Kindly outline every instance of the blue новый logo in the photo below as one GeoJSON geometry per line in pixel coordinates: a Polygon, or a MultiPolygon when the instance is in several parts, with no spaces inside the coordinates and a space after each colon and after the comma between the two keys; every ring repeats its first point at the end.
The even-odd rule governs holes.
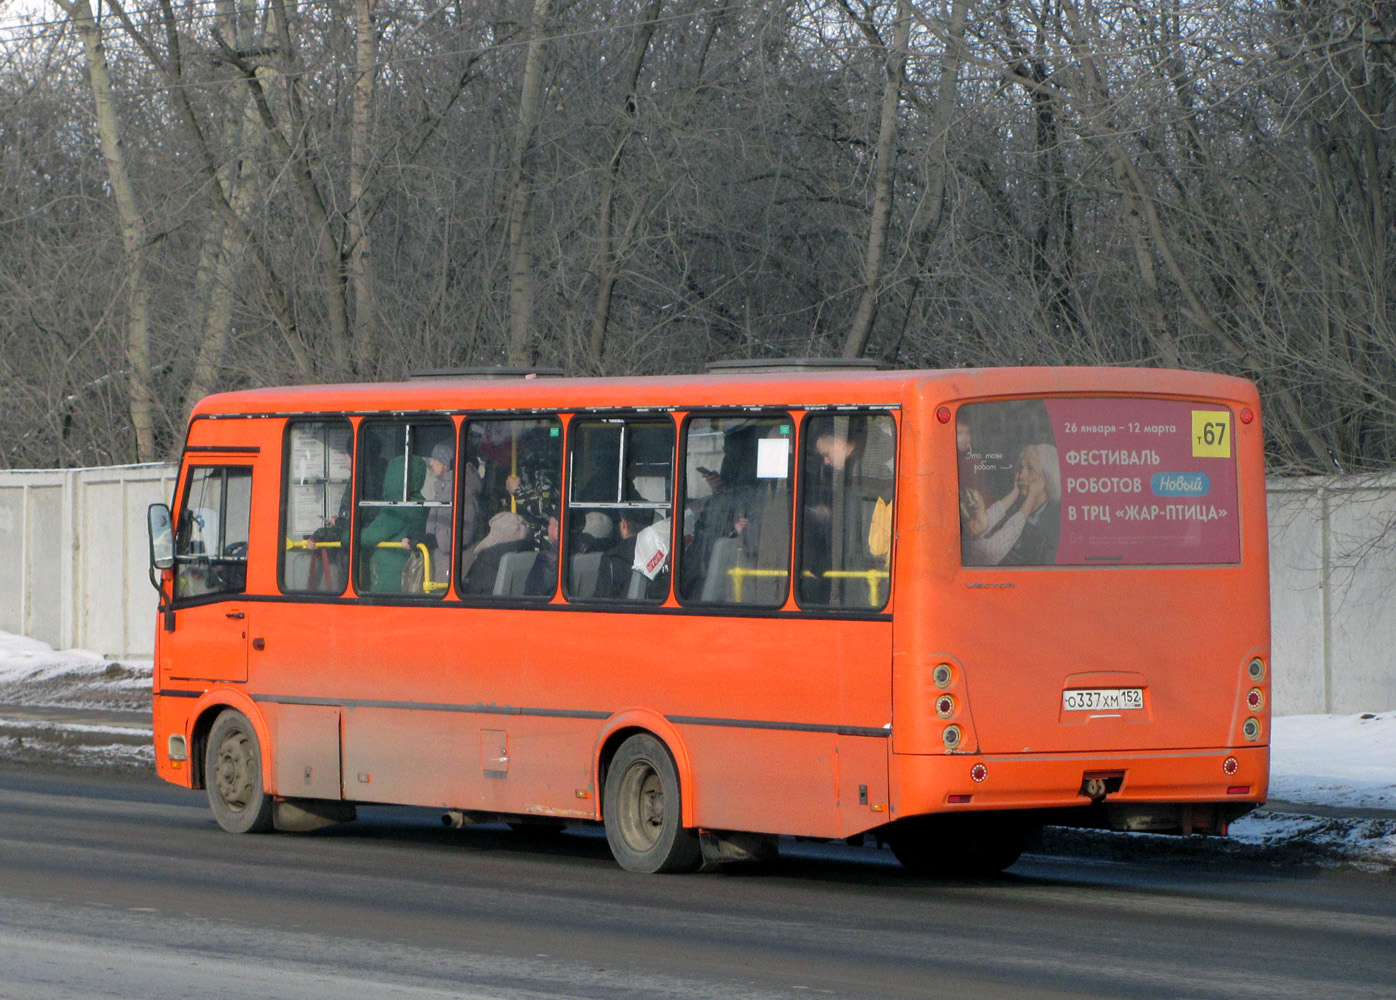
{"type": "Polygon", "coordinates": [[[1161,472],[1153,474],[1151,481],[1151,491],[1155,496],[1176,497],[1194,497],[1207,495],[1210,491],[1210,483],[1208,475],[1204,473],[1174,473],[1161,472]]]}

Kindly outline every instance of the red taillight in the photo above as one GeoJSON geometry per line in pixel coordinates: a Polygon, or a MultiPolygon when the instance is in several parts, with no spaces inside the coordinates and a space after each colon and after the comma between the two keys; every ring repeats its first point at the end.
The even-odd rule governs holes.
{"type": "Polygon", "coordinates": [[[952,417],[952,412],[948,406],[940,406],[936,412],[936,417],[942,424],[949,423],[952,417]]]}
{"type": "Polygon", "coordinates": [[[1257,688],[1253,688],[1248,692],[1246,700],[1248,708],[1253,712],[1259,712],[1264,704],[1264,696],[1262,691],[1257,688]]]}
{"type": "Polygon", "coordinates": [[[1231,776],[1236,774],[1239,769],[1239,763],[1235,757],[1229,756],[1224,761],[1222,767],[1224,774],[1231,776]]]}
{"type": "Polygon", "coordinates": [[[943,719],[949,719],[955,714],[956,708],[955,700],[950,694],[940,695],[936,702],[936,711],[939,717],[943,719]]]}
{"type": "Polygon", "coordinates": [[[982,763],[977,763],[972,766],[970,773],[971,779],[977,783],[982,782],[987,778],[987,767],[982,763]]]}
{"type": "Polygon", "coordinates": [[[1248,408],[1243,408],[1240,413],[1240,419],[1242,423],[1248,425],[1254,421],[1254,413],[1248,408]]]}

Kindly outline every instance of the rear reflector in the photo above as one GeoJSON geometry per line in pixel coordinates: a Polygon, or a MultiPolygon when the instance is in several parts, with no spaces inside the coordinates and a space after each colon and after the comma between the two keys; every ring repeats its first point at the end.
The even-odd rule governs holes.
{"type": "Polygon", "coordinates": [[[947,803],[952,804],[962,804],[969,803],[972,799],[972,795],[966,794],[953,794],[947,796],[947,803]]]}
{"type": "Polygon", "coordinates": [[[1229,786],[1227,790],[1227,795],[1248,795],[1252,787],[1248,785],[1238,785],[1236,786],[1229,786]]]}

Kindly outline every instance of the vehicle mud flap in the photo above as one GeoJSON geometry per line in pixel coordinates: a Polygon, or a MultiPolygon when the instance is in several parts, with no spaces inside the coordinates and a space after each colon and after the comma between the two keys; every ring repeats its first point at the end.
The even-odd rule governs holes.
{"type": "Polygon", "coordinates": [[[710,868],[719,865],[737,863],[760,864],[774,861],[779,853],[777,837],[770,835],[749,833],[702,830],[699,836],[704,868],[710,868]]]}
{"type": "Polygon", "coordinates": [[[351,803],[328,800],[298,799],[276,799],[273,808],[273,825],[278,832],[309,832],[342,822],[353,821],[356,817],[356,807],[351,803]]]}

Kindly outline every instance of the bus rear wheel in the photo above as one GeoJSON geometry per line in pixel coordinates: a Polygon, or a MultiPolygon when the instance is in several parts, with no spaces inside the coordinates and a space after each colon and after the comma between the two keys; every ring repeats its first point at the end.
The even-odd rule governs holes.
{"type": "Polygon", "coordinates": [[[221,827],[231,833],[260,833],[272,829],[273,799],[264,791],[262,775],[262,757],[255,729],[245,715],[229,708],[217,717],[208,737],[205,760],[205,783],[212,813],[221,827]]]}
{"type": "Polygon", "coordinates": [[[640,873],[676,873],[696,870],[703,860],[697,831],[682,827],[681,799],[677,769],[664,743],[647,734],[639,734],[629,738],[620,746],[607,771],[603,801],[604,824],[610,848],[617,862],[627,870],[640,873]]]}
{"type": "Polygon", "coordinates": [[[943,877],[983,877],[1001,873],[1019,859],[1029,838],[1030,828],[1022,823],[1002,816],[925,816],[902,821],[888,830],[884,838],[898,861],[912,874],[943,877]]]}

